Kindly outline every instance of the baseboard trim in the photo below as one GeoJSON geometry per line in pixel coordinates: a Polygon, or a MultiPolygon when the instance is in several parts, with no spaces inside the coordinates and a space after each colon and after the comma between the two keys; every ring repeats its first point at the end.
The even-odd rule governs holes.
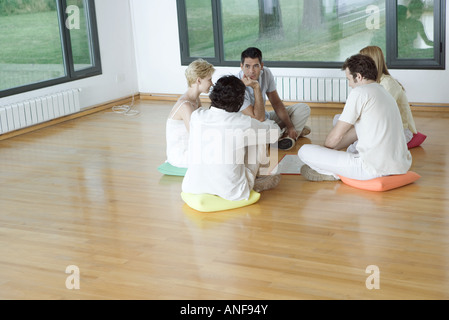
{"type": "MultiPolygon", "coordinates": [[[[449,112],[449,103],[410,103],[412,111],[439,112],[449,112]]],[[[177,101],[181,95],[177,94],[170,94],[148,93],[140,93],[141,100],[149,100],[172,101],[177,101]]],[[[342,110],[344,106],[344,103],[328,103],[306,102],[311,108],[338,109],[342,110]]],[[[205,103],[210,103],[210,99],[206,96],[200,96],[201,101],[205,103]]],[[[285,106],[293,105],[299,102],[293,101],[284,101],[285,106]]],[[[266,105],[270,106],[269,100],[266,105]]]]}
{"type": "MultiPolygon", "coordinates": [[[[162,101],[171,101],[176,102],[181,96],[181,94],[168,94],[148,93],[140,93],[140,98],[141,100],[162,101]]],[[[210,103],[210,99],[206,96],[201,94],[200,98],[201,102],[208,103],[210,103]]]]}

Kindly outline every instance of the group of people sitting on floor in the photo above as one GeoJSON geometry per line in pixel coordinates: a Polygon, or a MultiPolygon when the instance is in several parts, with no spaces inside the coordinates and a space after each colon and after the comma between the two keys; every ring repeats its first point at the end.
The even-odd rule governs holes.
{"type": "MultiPolygon", "coordinates": [[[[191,62],[186,71],[188,89],[179,99],[170,113],[166,124],[167,162],[173,166],[187,169],[182,185],[182,191],[191,194],[212,194],[231,201],[247,200],[252,190],[259,192],[275,188],[281,180],[280,174],[269,174],[269,153],[277,152],[276,147],[283,151],[295,147],[297,139],[311,134],[311,128],[306,125],[310,115],[310,108],[305,102],[286,107],[277,93],[275,79],[270,69],[264,66],[261,50],[251,47],[241,53],[241,70],[238,74],[221,76],[214,85],[212,79],[215,69],[213,65],[202,59],[191,62]],[[209,93],[211,108],[201,108],[200,96],[209,93]],[[266,98],[269,98],[273,111],[266,111],[266,98]]],[[[352,89],[341,114],[335,116],[333,126],[323,145],[304,144],[298,151],[298,156],[302,162],[301,175],[309,181],[336,181],[343,177],[360,180],[368,180],[386,176],[406,174],[411,167],[412,157],[407,144],[418,133],[404,89],[401,84],[390,75],[381,48],[374,46],[369,46],[347,59],[342,66],[349,84],[352,89]]]]}

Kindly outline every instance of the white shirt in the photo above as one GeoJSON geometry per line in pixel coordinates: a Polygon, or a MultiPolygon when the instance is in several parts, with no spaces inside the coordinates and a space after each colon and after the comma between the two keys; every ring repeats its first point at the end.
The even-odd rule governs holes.
{"type": "Polygon", "coordinates": [[[247,200],[254,185],[255,174],[245,165],[245,149],[251,150],[257,148],[246,147],[258,144],[266,147],[266,144],[276,142],[279,135],[279,127],[272,121],[260,122],[239,112],[231,113],[221,109],[212,107],[208,109],[199,109],[193,112],[190,121],[189,156],[189,166],[182,185],[182,192],[196,194],[213,194],[232,201],[247,200]],[[250,136],[250,133],[256,133],[260,130],[266,135],[250,136]]]}
{"type": "Polygon", "coordinates": [[[354,88],[351,92],[348,98],[339,120],[354,125],[358,139],[357,149],[364,165],[364,169],[373,174],[382,175],[405,174],[410,168],[412,161],[412,157],[409,151],[405,140],[401,118],[396,102],[392,96],[379,83],[373,83],[354,88]]]}
{"type": "Polygon", "coordinates": [[[186,168],[188,165],[188,143],[189,133],[186,128],[185,124],[183,120],[176,120],[169,118],[166,123],[166,148],[167,162],[176,167],[186,168]]]}
{"type": "MultiPolygon", "coordinates": [[[[268,68],[264,67],[261,71],[258,82],[259,82],[260,89],[262,94],[263,103],[265,107],[267,97],[266,93],[268,93],[276,91],[276,86],[275,79],[272,73],[268,68]]],[[[255,104],[254,89],[248,86],[246,89],[244,102],[240,110],[241,111],[245,110],[250,105],[254,106],[255,104]]],[[[244,74],[241,70],[237,76],[240,79],[242,79],[244,74]]],[[[265,112],[267,120],[269,117],[268,112],[265,112]]]]}
{"type": "MultiPolygon", "coordinates": [[[[166,123],[166,146],[167,162],[176,167],[187,168],[188,164],[188,145],[189,133],[186,127],[184,120],[176,120],[169,117],[166,123]]],[[[181,108],[183,104],[188,103],[193,104],[186,100],[181,102],[173,114],[174,115],[181,108]]]]}

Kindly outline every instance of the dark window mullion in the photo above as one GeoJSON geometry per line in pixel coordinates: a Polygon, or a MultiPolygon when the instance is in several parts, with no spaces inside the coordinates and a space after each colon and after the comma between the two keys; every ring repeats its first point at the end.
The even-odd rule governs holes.
{"type": "Polygon", "coordinates": [[[74,65],[73,58],[71,42],[70,31],[66,26],[67,17],[66,11],[67,5],[66,0],[57,0],[58,8],[58,13],[60,25],[61,40],[63,48],[64,67],[66,71],[67,76],[71,79],[75,77],[74,65]]]}
{"type": "Polygon", "coordinates": [[[184,65],[189,64],[193,60],[190,56],[189,40],[188,33],[188,27],[187,14],[186,5],[184,0],[177,0],[178,20],[178,27],[180,43],[181,59],[181,63],[184,65]]]}
{"type": "Polygon", "coordinates": [[[215,58],[220,62],[218,63],[223,63],[225,59],[224,58],[224,49],[223,28],[222,19],[221,0],[217,1],[211,0],[212,6],[212,13],[214,28],[214,38],[215,58]]]}
{"type": "MultiPolygon", "coordinates": [[[[438,17],[438,21],[435,21],[435,30],[438,34],[438,37],[436,37],[437,42],[434,43],[436,53],[439,58],[438,62],[441,66],[445,67],[445,40],[446,32],[445,34],[446,26],[446,1],[438,1],[438,8],[439,12],[437,11],[434,14],[435,17],[438,17]]],[[[437,9],[435,6],[435,11],[437,9]]]]}
{"type": "MultiPolygon", "coordinates": [[[[87,27],[89,46],[91,61],[92,66],[88,68],[79,70],[75,70],[75,62],[73,56],[71,36],[70,30],[66,26],[65,28],[69,35],[67,39],[69,45],[68,47],[71,54],[69,56],[70,66],[72,74],[72,79],[79,79],[87,77],[93,75],[101,74],[101,62],[99,45],[98,32],[96,22],[96,18],[95,5],[93,0],[86,0],[85,3],[85,10],[87,27]]],[[[65,14],[66,20],[68,17],[67,12],[65,14]]]]}
{"type": "Polygon", "coordinates": [[[435,0],[434,3],[434,13],[433,11],[434,19],[434,38],[431,40],[434,41],[434,45],[433,49],[434,53],[434,57],[435,61],[439,62],[441,53],[440,52],[441,32],[440,26],[441,22],[440,15],[440,1],[435,0]]]}
{"type": "Polygon", "coordinates": [[[93,67],[92,67],[85,71],[90,72],[88,71],[92,70],[96,72],[101,72],[101,63],[99,46],[98,31],[96,20],[96,14],[94,1],[87,1],[88,8],[86,8],[87,12],[87,16],[86,23],[88,23],[88,28],[90,45],[89,46],[91,49],[91,54],[93,67]]]}
{"type": "Polygon", "coordinates": [[[397,29],[398,31],[397,22],[397,1],[387,1],[386,4],[386,62],[389,68],[392,66],[398,55],[398,34],[397,29]]]}

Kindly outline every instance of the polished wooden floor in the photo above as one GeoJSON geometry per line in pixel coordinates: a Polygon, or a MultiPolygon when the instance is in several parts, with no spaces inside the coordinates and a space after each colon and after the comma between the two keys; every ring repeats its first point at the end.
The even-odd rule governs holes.
{"type": "MultiPolygon", "coordinates": [[[[339,182],[311,183],[298,176],[284,176],[278,188],[263,193],[260,201],[253,206],[219,213],[203,214],[186,207],[180,196],[182,178],[163,176],[156,169],[165,159],[165,121],[173,102],[141,100],[134,107],[142,113],[133,117],[113,113],[110,109],[11,138],[0,142],[0,299],[146,299],[150,300],[257,299],[291,300],[310,299],[449,299],[449,113],[414,113],[418,129],[429,136],[423,146],[412,150],[414,161],[412,169],[423,176],[413,185],[383,193],[356,190],[339,182]],[[369,290],[365,283],[371,275],[366,269],[370,265],[378,266],[380,288],[369,290]],[[72,264],[79,269],[79,289],[68,290],[65,282],[75,275],[65,269],[72,264]]],[[[321,144],[330,128],[335,110],[313,110],[309,124],[314,132],[306,139],[301,139],[293,153],[304,143],[321,144]]]]}

